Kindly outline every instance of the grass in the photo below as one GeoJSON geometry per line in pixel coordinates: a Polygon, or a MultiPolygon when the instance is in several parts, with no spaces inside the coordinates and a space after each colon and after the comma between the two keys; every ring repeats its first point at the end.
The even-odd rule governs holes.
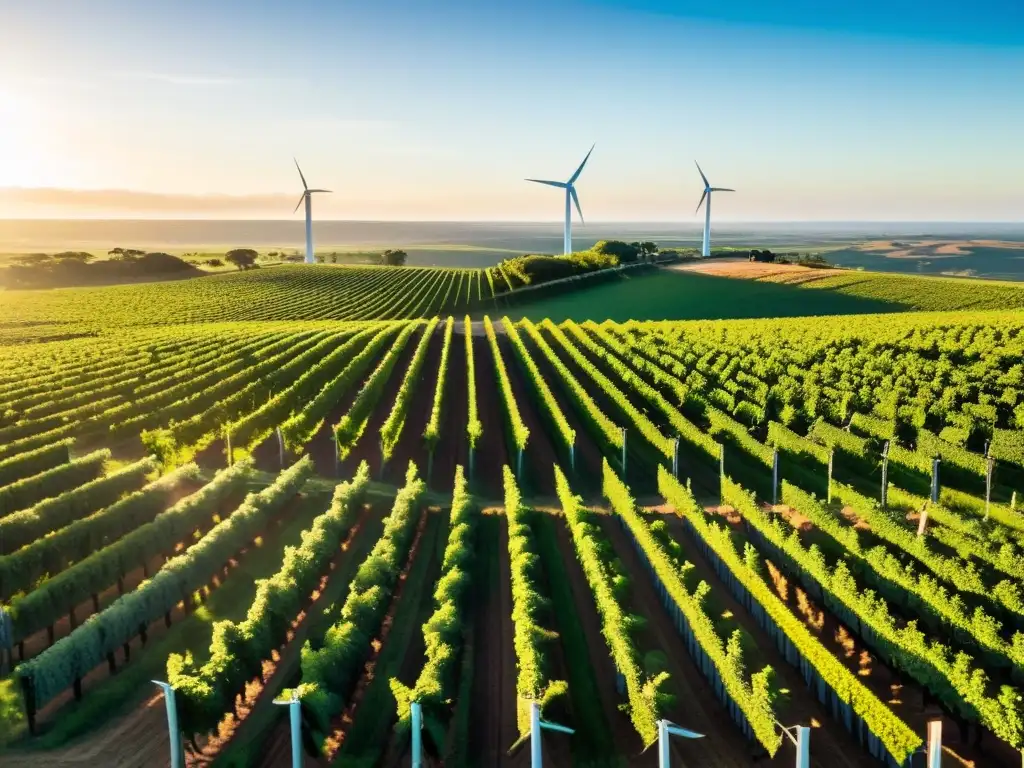
{"type": "MultiPolygon", "coordinates": [[[[247,553],[220,587],[212,592],[208,600],[188,617],[173,624],[159,640],[148,644],[145,650],[135,650],[130,663],[120,669],[117,674],[86,690],[81,702],[70,701],[50,718],[54,725],[26,745],[32,751],[58,748],[87,733],[99,730],[106,722],[135,708],[156,691],[150,680],[165,678],[165,664],[169,654],[190,651],[200,665],[207,660],[213,622],[224,620],[239,620],[244,617],[256,593],[256,580],[270,577],[280,568],[285,546],[298,546],[302,531],[309,527],[314,517],[325,509],[329,499],[325,496],[317,494],[303,497],[299,505],[291,510],[286,524],[272,536],[247,553]]],[[[0,685],[0,708],[6,700],[7,681],[0,685]]]]}
{"type": "Polygon", "coordinates": [[[847,271],[802,284],[801,290],[850,299],[883,302],[909,310],[939,311],[1005,309],[1024,309],[1024,284],[1009,282],[950,277],[918,276],[847,271]]]}
{"type": "Polygon", "coordinates": [[[568,319],[624,321],[749,318],[857,314],[900,311],[903,307],[880,299],[822,291],[810,291],[794,286],[664,270],[637,276],[627,276],[582,290],[507,308],[511,319],[529,318],[535,322],[548,317],[557,323],[568,319]]]}

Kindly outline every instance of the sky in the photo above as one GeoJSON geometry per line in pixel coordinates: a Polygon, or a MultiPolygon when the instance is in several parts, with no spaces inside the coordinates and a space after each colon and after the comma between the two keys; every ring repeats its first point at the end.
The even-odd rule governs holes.
{"type": "Polygon", "coordinates": [[[293,218],[302,185],[291,159],[297,157],[310,184],[334,191],[313,199],[316,218],[361,220],[556,221],[564,214],[560,190],[524,182],[524,177],[568,179],[592,144],[597,145],[577,185],[584,214],[591,221],[693,221],[702,186],[694,162],[698,160],[713,184],[738,190],[715,196],[717,221],[1024,221],[1024,4],[1017,0],[702,0],[546,0],[496,1],[204,0],[0,0],[0,217],[293,218]]]}

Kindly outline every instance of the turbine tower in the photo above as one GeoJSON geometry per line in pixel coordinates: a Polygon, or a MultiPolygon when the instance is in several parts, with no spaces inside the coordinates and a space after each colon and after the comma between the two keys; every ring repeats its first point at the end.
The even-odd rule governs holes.
{"type": "Polygon", "coordinates": [[[571,214],[572,206],[574,202],[582,223],[585,223],[574,185],[581,173],[594,148],[593,144],[581,164],[567,182],[533,179],[525,179],[528,181],[565,189],[565,215],[563,249],[564,254],[572,254],[572,223],[571,214]]]}
{"type": "Polygon", "coordinates": [[[329,193],[331,190],[321,189],[310,189],[296,160],[293,158],[303,184],[304,191],[293,213],[305,202],[305,209],[306,247],[305,260],[306,265],[315,263],[313,246],[312,227],[311,196],[315,193],[329,193]]]}
{"type": "Polygon", "coordinates": [[[711,205],[711,193],[715,191],[736,191],[733,189],[712,187],[700,167],[695,161],[699,172],[704,183],[704,191],[695,212],[699,212],[701,205],[704,204],[706,197],[705,220],[702,247],[702,256],[706,257],[710,256],[710,227],[711,205]]]}

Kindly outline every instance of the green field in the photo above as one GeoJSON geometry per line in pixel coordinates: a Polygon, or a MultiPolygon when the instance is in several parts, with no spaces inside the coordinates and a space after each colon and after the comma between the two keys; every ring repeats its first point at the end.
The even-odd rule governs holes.
{"type": "Polygon", "coordinates": [[[635,277],[625,276],[618,280],[510,307],[509,317],[552,320],[585,319],[622,321],[648,320],[730,319],[855,314],[899,311],[902,307],[878,299],[827,292],[811,292],[792,286],[664,270],[635,277]]]}

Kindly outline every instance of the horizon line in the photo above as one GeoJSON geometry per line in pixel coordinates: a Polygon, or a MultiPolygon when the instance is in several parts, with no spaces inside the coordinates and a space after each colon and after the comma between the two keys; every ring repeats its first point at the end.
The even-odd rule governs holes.
{"type": "MultiPolygon", "coordinates": [[[[173,217],[145,217],[7,216],[0,215],[0,222],[168,222],[293,223],[299,225],[305,223],[300,219],[289,218],[173,217]]],[[[987,224],[1024,225],[1024,219],[908,219],[753,219],[719,220],[719,225],[849,224],[987,224]]],[[[321,219],[314,220],[314,226],[318,223],[387,224],[512,224],[555,226],[563,224],[562,220],[500,219],[321,219]]],[[[690,225],[702,228],[702,222],[695,220],[652,219],[648,220],[609,219],[605,220],[592,220],[586,224],[579,225],[583,230],[588,225],[690,225]]]]}

